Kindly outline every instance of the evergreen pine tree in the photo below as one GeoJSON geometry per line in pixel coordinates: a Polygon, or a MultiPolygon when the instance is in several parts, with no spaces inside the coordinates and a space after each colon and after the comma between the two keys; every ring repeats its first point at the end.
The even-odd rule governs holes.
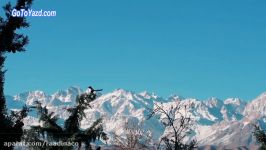
{"type": "Polygon", "coordinates": [[[30,26],[24,17],[12,17],[11,13],[14,8],[18,10],[23,9],[29,9],[32,3],[32,0],[18,0],[14,7],[11,6],[11,2],[7,4],[3,7],[5,15],[5,18],[0,16],[0,149],[14,149],[11,147],[5,147],[3,142],[15,142],[20,140],[22,133],[21,134],[23,125],[22,121],[23,117],[27,114],[27,107],[23,108],[19,113],[12,112],[14,113],[10,116],[8,114],[6,108],[5,98],[4,91],[4,79],[5,69],[4,71],[5,54],[10,52],[14,53],[18,52],[25,51],[24,47],[28,42],[28,37],[22,34],[17,33],[17,29],[26,28],[30,26]],[[16,119],[14,118],[19,117],[16,119]]]}
{"type": "MultiPolygon", "coordinates": [[[[87,129],[83,130],[80,127],[80,123],[82,119],[86,117],[84,112],[86,108],[91,108],[90,103],[96,99],[96,93],[83,93],[85,94],[78,95],[76,99],[76,106],[67,109],[70,115],[65,121],[63,127],[57,124],[57,117],[53,112],[49,112],[47,108],[37,101],[35,106],[31,108],[37,109],[39,115],[39,119],[42,123],[42,125],[36,126],[32,126],[30,130],[27,131],[25,137],[24,136],[25,141],[29,142],[38,141],[50,143],[51,142],[67,142],[78,143],[78,148],[80,149],[84,143],[85,149],[91,149],[90,143],[95,140],[100,138],[107,141],[107,136],[105,132],[103,132],[102,119],[100,118],[93,122],[91,126],[87,129]]],[[[73,146],[50,146],[45,145],[45,147],[36,147],[33,149],[73,149],[73,146]]]]}
{"type": "Polygon", "coordinates": [[[254,125],[254,129],[255,127],[253,134],[255,137],[258,143],[261,145],[260,150],[265,150],[266,148],[266,134],[258,125],[254,125]]]}

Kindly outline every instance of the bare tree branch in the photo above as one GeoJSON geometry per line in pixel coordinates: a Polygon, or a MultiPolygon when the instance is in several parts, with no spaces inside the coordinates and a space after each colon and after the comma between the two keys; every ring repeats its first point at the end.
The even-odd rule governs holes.
{"type": "Polygon", "coordinates": [[[165,128],[170,130],[170,132],[163,136],[160,141],[158,147],[159,150],[161,146],[162,148],[169,150],[189,150],[193,149],[197,147],[197,143],[196,140],[193,140],[189,143],[184,143],[184,139],[191,133],[193,126],[193,120],[187,114],[187,108],[186,106],[180,106],[182,105],[178,104],[174,107],[172,105],[170,110],[165,109],[163,104],[161,103],[154,103],[154,108],[152,109],[148,109],[150,112],[148,116],[148,120],[156,115],[161,115],[161,121],[165,128]],[[183,109],[183,107],[184,107],[185,113],[181,113],[181,109],[183,109]]]}

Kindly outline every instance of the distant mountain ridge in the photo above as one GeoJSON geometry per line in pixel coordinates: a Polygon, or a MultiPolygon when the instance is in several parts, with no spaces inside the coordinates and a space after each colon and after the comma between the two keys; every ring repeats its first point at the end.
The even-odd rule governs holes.
{"type": "MultiPolygon", "coordinates": [[[[188,106],[188,112],[196,122],[195,132],[195,136],[198,141],[200,146],[211,145],[222,147],[226,145],[229,146],[242,146],[251,147],[256,145],[255,139],[252,135],[253,128],[252,124],[255,123],[259,124],[264,129],[266,129],[266,93],[263,93],[253,100],[249,102],[245,102],[237,98],[229,98],[223,101],[213,97],[203,101],[191,98],[185,98],[174,95],[166,99],[160,97],[153,93],[144,92],[138,93],[128,91],[121,89],[117,89],[112,92],[102,95],[92,103],[92,109],[87,109],[86,112],[87,118],[82,121],[82,127],[86,127],[90,125],[88,120],[94,120],[100,117],[104,117],[104,129],[109,133],[116,131],[123,135],[123,123],[127,120],[132,119],[137,122],[143,122],[143,128],[151,129],[154,139],[157,139],[166,132],[158,119],[154,118],[146,120],[148,113],[147,108],[153,108],[154,102],[159,102],[163,104],[166,109],[170,109],[172,105],[184,105],[188,106]]],[[[66,90],[61,90],[51,95],[47,95],[42,91],[34,91],[21,93],[14,96],[6,96],[7,100],[8,109],[20,109],[24,104],[33,105],[33,102],[37,100],[40,101],[59,116],[63,121],[68,115],[64,108],[74,105],[76,96],[84,91],[78,87],[71,87],[66,90]]],[[[24,121],[26,126],[38,124],[36,117],[32,111],[29,116],[24,121]]],[[[190,140],[191,136],[186,139],[190,140]]],[[[112,143],[112,139],[108,142],[112,143]]]]}

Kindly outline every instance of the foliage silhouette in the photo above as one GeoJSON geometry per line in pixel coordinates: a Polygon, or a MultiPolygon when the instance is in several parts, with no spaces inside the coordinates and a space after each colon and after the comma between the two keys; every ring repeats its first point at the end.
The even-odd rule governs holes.
{"type": "Polygon", "coordinates": [[[22,34],[17,33],[17,30],[29,27],[29,24],[24,17],[12,17],[11,13],[14,8],[18,10],[21,9],[26,9],[30,8],[32,4],[32,0],[18,0],[15,6],[13,8],[11,4],[12,3],[8,3],[3,7],[4,11],[5,17],[0,17],[0,123],[1,121],[0,128],[0,149],[13,149],[13,147],[6,147],[4,142],[13,142],[20,141],[22,133],[22,129],[23,125],[22,118],[26,117],[28,109],[25,107],[19,112],[14,112],[10,115],[8,114],[5,101],[6,103],[4,92],[4,86],[5,72],[4,68],[5,58],[5,54],[10,52],[14,53],[18,52],[25,51],[25,45],[27,45],[29,41],[27,36],[22,34]]]}
{"type": "Polygon", "coordinates": [[[145,150],[154,149],[154,147],[152,145],[152,134],[150,130],[144,130],[142,124],[135,122],[129,120],[128,122],[127,120],[123,126],[124,129],[125,127],[124,136],[119,136],[116,131],[113,134],[114,143],[118,150],[145,150]]]}
{"type": "Polygon", "coordinates": [[[30,147],[36,149],[71,149],[76,148],[81,149],[83,143],[86,150],[87,149],[91,149],[90,143],[95,140],[100,138],[106,141],[108,139],[106,134],[103,130],[102,122],[102,118],[97,119],[90,127],[84,130],[80,129],[80,123],[82,119],[86,117],[84,112],[86,108],[91,108],[90,102],[94,101],[97,97],[95,93],[83,93],[85,94],[78,95],[76,99],[76,104],[74,107],[65,109],[71,114],[67,118],[64,123],[64,128],[57,124],[58,117],[53,112],[49,112],[46,106],[42,106],[42,104],[37,101],[35,106],[30,108],[36,109],[39,115],[39,121],[43,123],[38,126],[32,126],[30,130],[27,131],[24,137],[25,141],[29,142],[38,141],[50,143],[53,142],[66,142],[77,143],[74,148],[72,145],[68,146],[54,146],[46,145],[42,147],[30,147]]]}
{"type": "Polygon", "coordinates": [[[257,141],[261,146],[260,145],[260,150],[265,150],[266,148],[266,135],[265,131],[261,129],[258,125],[254,125],[254,129],[253,134],[255,137],[257,141]]]}
{"type": "Polygon", "coordinates": [[[197,146],[197,142],[194,138],[190,143],[185,143],[183,139],[192,133],[193,124],[193,120],[186,114],[187,110],[186,106],[184,106],[178,105],[174,107],[172,105],[169,110],[164,108],[164,105],[161,103],[154,103],[154,107],[152,110],[150,107],[149,112],[148,119],[155,116],[160,115],[161,115],[161,121],[162,123],[165,127],[165,129],[169,129],[170,132],[166,133],[167,134],[162,136],[157,148],[159,149],[163,147],[163,149],[170,150],[191,150],[196,148],[197,146]],[[182,108],[184,107],[185,113],[181,113],[181,108],[182,108]],[[162,141],[165,144],[161,144],[162,141]]]}

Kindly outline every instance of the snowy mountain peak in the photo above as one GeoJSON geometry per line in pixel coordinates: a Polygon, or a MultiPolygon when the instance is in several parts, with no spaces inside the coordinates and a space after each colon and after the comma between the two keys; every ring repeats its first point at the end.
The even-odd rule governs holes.
{"type": "Polygon", "coordinates": [[[83,90],[79,87],[77,86],[73,86],[69,87],[66,91],[69,93],[73,93],[78,94],[82,93],[83,90]]]}
{"type": "Polygon", "coordinates": [[[264,99],[266,102],[266,92],[263,92],[263,93],[259,95],[257,99],[264,99]]]}
{"type": "Polygon", "coordinates": [[[142,91],[144,92],[139,93],[139,95],[147,99],[156,99],[159,97],[154,93],[150,93],[146,91],[142,91]]]}
{"type": "Polygon", "coordinates": [[[244,112],[245,115],[266,115],[266,92],[264,92],[255,99],[253,100],[249,103],[247,105],[244,112]]]}
{"type": "Polygon", "coordinates": [[[244,104],[244,103],[241,99],[237,98],[229,98],[225,100],[224,103],[224,104],[228,104],[239,105],[244,104]]]}
{"type": "MultiPolygon", "coordinates": [[[[252,101],[246,103],[237,98],[229,98],[223,101],[213,97],[206,100],[200,100],[193,98],[184,98],[179,96],[173,95],[166,99],[157,96],[156,94],[145,91],[140,93],[133,92],[122,89],[117,89],[112,92],[104,94],[91,103],[93,108],[86,110],[86,118],[81,123],[84,128],[89,126],[90,120],[94,120],[100,117],[104,117],[105,125],[105,131],[108,133],[118,130],[123,134],[123,123],[129,119],[135,120],[139,122],[144,122],[144,128],[151,129],[154,135],[154,139],[157,139],[164,134],[168,132],[162,125],[158,119],[154,118],[150,120],[146,120],[148,112],[147,108],[153,108],[155,102],[159,102],[163,105],[165,109],[170,109],[174,106],[179,105],[185,105],[189,115],[196,123],[195,135],[201,145],[220,144],[227,145],[231,144],[244,145],[255,144],[254,139],[252,139],[252,129],[250,125],[258,120],[265,120],[266,110],[266,93],[263,93],[252,101]]],[[[82,93],[83,90],[78,87],[71,87],[65,90],[60,90],[50,96],[41,91],[34,91],[18,94],[13,97],[9,96],[6,96],[8,108],[17,109],[21,108],[24,104],[33,105],[33,102],[37,100],[42,102],[44,105],[48,105],[50,110],[55,112],[61,119],[66,119],[68,114],[63,108],[67,106],[75,104],[75,100],[77,95],[82,93]]],[[[31,116],[24,120],[27,127],[28,126],[34,123],[34,116],[31,116]]],[[[260,121],[266,128],[266,121],[260,121]]],[[[180,112],[184,112],[183,108],[180,112]]]]}
{"type": "Polygon", "coordinates": [[[52,99],[50,100],[54,102],[58,101],[60,103],[59,101],[64,102],[74,102],[75,99],[77,95],[81,94],[82,93],[82,89],[78,87],[74,86],[71,87],[65,90],[60,90],[53,94],[52,94],[50,99],[52,99]]]}
{"type": "Polygon", "coordinates": [[[134,93],[132,91],[124,90],[126,89],[118,88],[120,89],[116,89],[112,92],[114,93],[123,94],[130,93],[134,93]]]}
{"type": "Polygon", "coordinates": [[[152,94],[146,91],[142,91],[144,92],[141,92],[138,94],[144,97],[148,97],[152,94]]]}
{"type": "Polygon", "coordinates": [[[125,97],[131,99],[133,99],[133,95],[136,93],[129,91],[128,91],[124,89],[117,89],[112,92],[110,93],[113,95],[119,97],[125,97]]]}
{"type": "Polygon", "coordinates": [[[168,100],[171,101],[180,101],[184,99],[184,97],[176,95],[170,95],[172,96],[168,97],[168,100]]]}
{"type": "Polygon", "coordinates": [[[214,107],[218,107],[218,108],[222,107],[223,103],[224,102],[219,99],[215,97],[212,97],[210,98],[206,101],[206,105],[207,105],[212,108],[214,107]]]}
{"type": "Polygon", "coordinates": [[[18,94],[14,96],[14,100],[19,101],[21,101],[27,104],[28,105],[33,105],[34,101],[42,101],[42,102],[46,101],[47,97],[47,96],[43,91],[37,90],[36,91],[32,91],[26,92],[19,94],[18,94]]]}

